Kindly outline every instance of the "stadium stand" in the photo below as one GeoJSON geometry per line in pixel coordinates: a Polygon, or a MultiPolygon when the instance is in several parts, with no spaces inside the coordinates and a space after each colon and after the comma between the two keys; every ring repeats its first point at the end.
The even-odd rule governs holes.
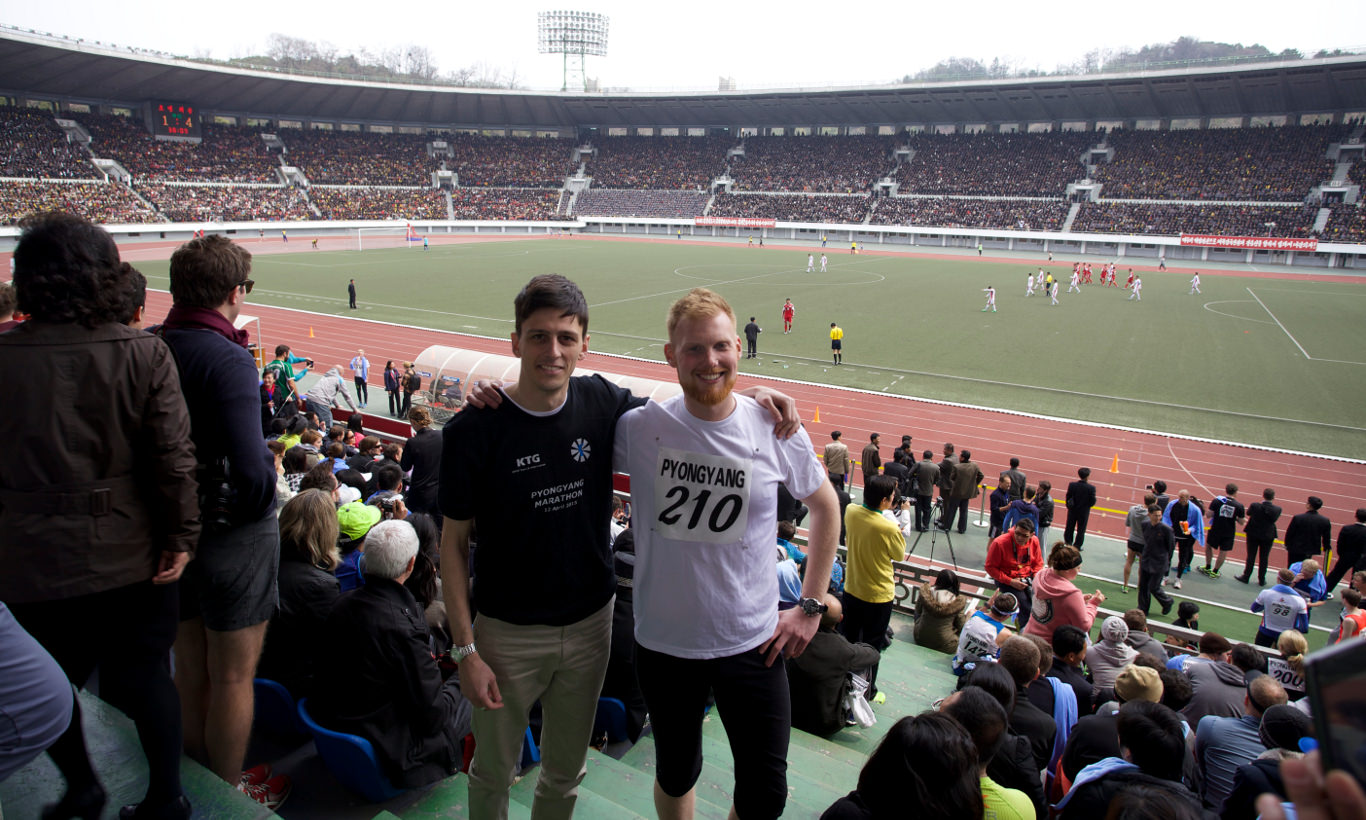
{"type": "Polygon", "coordinates": [[[1072,225],[1075,232],[1170,235],[1185,233],[1259,236],[1308,237],[1318,212],[1317,206],[1282,206],[1152,203],[1101,203],[1084,203],[1072,225]],[[1267,224],[1275,223],[1274,232],[1267,224]]]}
{"type": "Polygon", "coordinates": [[[451,196],[454,218],[472,220],[478,219],[491,220],[548,220],[553,218],[559,201],[559,192],[534,189],[461,189],[452,192],[451,196]]]}
{"type": "Polygon", "coordinates": [[[981,196],[1063,196],[1068,185],[1084,175],[1082,155],[1099,137],[1095,133],[1079,132],[1032,134],[916,134],[907,142],[913,154],[910,160],[901,164],[895,176],[902,194],[951,194],[981,196]]]}
{"type": "Polygon", "coordinates": [[[595,139],[592,144],[598,151],[589,166],[595,185],[605,188],[640,189],[705,190],[713,179],[725,169],[726,151],[736,143],[730,137],[654,137],[624,136],[595,139]]]}
{"type": "Polygon", "coordinates": [[[709,213],[713,216],[774,219],[799,222],[851,224],[863,224],[872,201],[868,195],[815,195],[793,194],[778,195],[756,194],[717,194],[709,213]]]}
{"type": "Polygon", "coordinates": [[[1343,127],[1322,125],[1213,130],[1113,132],[1106,141],[1115,149],[1113,161],[1098,167],[1094,180],[1104,184],[1104,198],[1211,200],[1302,201],[1313,186],[1330,177],[1334,168],[1325,155],[1329,144],[1344,135],[1343,127]]]}
{"type": "Polygon", "coordinates": [[[268,152],[258,130],[205,124],[201,143],[155,140],[138,123],[126,117],[108,115],[78,114],[71,116],[91,134],[90,150],[97,157],[118,160],[136,179],[153,181],[200,182],[279,183],[278,160],[268,152]]]}
{"type": "Polygon", "coordinates": [[[1014,230],[1053,231],[1060,230],[1068,213],[1069,204],[1062,200],[1013,199],[923,198],[896,197],[876,200],[870,224],[920,226],[947,226],[1014,230]]]}
{"type": "Polygon", "coordinates": [[[564,185],[565,178],[573,172],[572,154],[575,144],[573,140],[502,137],[458,134],[446,139],[454,156],[445,163],[447,169],[456,172],[461,187],[494,187],[559,188],[564,185]]]}
{"type": "Polygon", "coordinates": [[[793,191],[843,193],[849,194],[869,191],[874,182],[892,168],[891,138],[872,136],[768,136],[747,138],[744,142],[744,156],[734,158],[730,171],[739,191],[793,191]]]}
{"type": "Polygon", "coordinates": [[[196,186],[147,183],[136,186],[138,193],[155,205],[160,212],[172,222],[291,221],[313,219],[304,196],[296,188],[276,186],[196,186]]]}
{"type": "Polygon", "coordinates": [[[285,131],[279,135],[286,147],[285,161],[302,169],[311,184],[358,185],[368,186],[387,185],[429,185],[436,162],[428,156],[427,145],[432,138],[424,135],[341,132],[320,130],[285,131]]]}
{"type": "Polygon", "coordinates": [[[1366,242],[1366,213],[1360,204],[1347,204],[1339,203],[1331,206],[1331,215],[1321,237],[1324,241],[1335,242],[1366,242]]]}
{"type": "Polygon", "coordinates": [[[55,124],[50,114],[0,107],[0,177],[33,177],[71,179],[101,177],[89,162],[89,156],[81,147],[69,143],[66,135],[55,124]]]}
{"type": "Polygon", "coordinates": [[[591,188],[579,194],[574,206],[574,214],[581,216],[647,217],[655,218],[689,218],[703,215],[709,196],[704,192],[665,190],[618,190],[591,188]]]}
{"type": "Polygon", "coordinates": [[[163,220],[127,187],[117,183],[47,183],[36,181],[0,181],[0,224],[15,225],[26,215],[47,210],[62,210],[77,214],[93,221],[108,224],[126,224],[159,222],[163,220]]]}
{"type": "Polygon", "coordinates": [[[448,214],[444,195],[441,191],[426,188],[328,187],[315,185],[309,188],[309,198],[327,219],[448,219],[448,214]]]}

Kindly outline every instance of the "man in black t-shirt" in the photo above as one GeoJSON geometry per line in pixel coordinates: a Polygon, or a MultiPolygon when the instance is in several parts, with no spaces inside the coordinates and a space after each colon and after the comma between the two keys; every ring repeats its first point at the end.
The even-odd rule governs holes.
{"type": "Polygon", "coordinates": [[[1236,499],[1238,489],[1235,483],[1227,483],[1225,495],[1217,496],[1211,502],[1208,513],[1210,524],[1206,539],[1206,564],[1200,571],[1208,577],[1216,579],[1220,577],[1219,571],[1233,547],[1235,539],[1235,526],[1244,522],[1245,512],[1243,504],[1236,499]],[[1219,551],[1217,561],[1210,567],[1215,550],[1219,551]]]}
{"type": "MultiPolygon", "coordinates": [[[[474,820],[504,816],[531,706],[539,699],[543,709],[541,774],[532,811],[538,816],[567,817],[573,812],[575,789],[584,776],[587,744],[608,662],[616,578],[609,542],[613,438],[619,417],[646,402],[598,375],[571,377],[587,346],[588,304],[576,284],[559,275],[533,277],[516,297],[512,349],[521,362],[518,381],[501,392],[476,384],[467,397],[467,407],[444,428],[439,500],[443,515],[442,564],[443,589],[464,695],[476,706],[472,723],[477,748],[470,770],[470,817],[474,820]],[[478,615],[471,606],[470,553],[474,552],[472,592],[478,615]]],[[[790,435],[799,424],[789,400],[784,406],[779,434],[790,435]]]]}

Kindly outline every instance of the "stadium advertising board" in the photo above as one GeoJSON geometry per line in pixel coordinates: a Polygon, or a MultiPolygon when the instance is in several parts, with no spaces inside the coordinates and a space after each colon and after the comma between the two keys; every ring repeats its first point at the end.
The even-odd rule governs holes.
{"type": "Polygon", "coordinates": [[[1317,238],[1258,237],[1181,234],[1180,241],[1181,246],[1198,246],[1240,249],[1284,251],[1305,251],[1312,252],[1317,250],[1317,238]]]}
{"type": "Polygon", "coordinates": [[[776,226],[776,220],[772,219],[724,217],[699,217],[694,220],[695,226],[713,226],[759,228],[772,228],[776,226]]]}

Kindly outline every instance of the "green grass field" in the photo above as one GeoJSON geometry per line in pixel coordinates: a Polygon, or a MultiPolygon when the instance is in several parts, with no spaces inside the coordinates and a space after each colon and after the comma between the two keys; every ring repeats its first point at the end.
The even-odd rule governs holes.
{"type": "MultiPolygon", "coordinates": [[[[578,281],[590,300],[592,349],[662,360],[665,309],[690,287],[709,286],[729,298],[742,324],[753,314],[763,328],[759,362],[741,361],[745,370],[800,380],[1356,458],[1366,458],[1366,283],[1325,283],[1205,274],[1202,295],[1189,296],[1186,273],[1145,273],[1142,303],[1127,301],[1128,291],[1092,286],[1061,295],[1058,307],[1043,296],[1023,297],[1028,266],[968,257],[950,260],[908,255],[857,255],[829,248],[829,273],[805,273],[806,250],[661,242],[627,243],[554,239],[439,245],[430,248],[256,255],[253,301],[326,313],[356,315],[346,308],[345,281],[355,277],[365,318],[499,337],[511,331],[512,297],[531,275],[558,272],[578,281]],[[845,367],[830,366],[828,332],[831,321],[845,329],[845,367]],[[794,333],[783,336],[779,309],[787,296],[797,305],[794,333]],[[982,313],[983,287],[997,287],[999,313],[982,313]]],[[[154,287],[166,287],[165,271],[154,263],[141,266],[154,287]]],[[[1046,266],[1065,289],[1071,262],[1046,266]]]]}

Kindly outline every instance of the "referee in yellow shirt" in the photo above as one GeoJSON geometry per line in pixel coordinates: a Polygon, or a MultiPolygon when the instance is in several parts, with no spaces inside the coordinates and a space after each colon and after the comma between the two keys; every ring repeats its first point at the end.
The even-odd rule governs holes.
{"type": "Polygon", "coordinates": [[[832,353],[834,364],[838,365],[842,363],[842,341],[844,333],[842,329],[838,327],[836,323],[832,322],[830,326],[830,336],[832,353]]]}

